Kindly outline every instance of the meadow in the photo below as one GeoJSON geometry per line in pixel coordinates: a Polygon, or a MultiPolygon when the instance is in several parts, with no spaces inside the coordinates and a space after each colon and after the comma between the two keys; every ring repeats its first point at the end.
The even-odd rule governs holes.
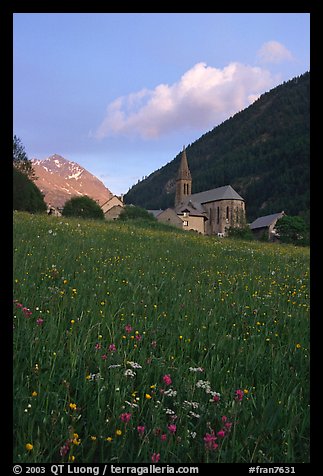
{"type": "Polygon", "coordinates": [[[89,221],[14,213],[13,356],[14,436],[14,462],[55,463],[67,462],[84,463],[236,463],[286,463],[309,462],[309,248],[205,237],[156,226],[151,228],[127,223],[89,221]]]}

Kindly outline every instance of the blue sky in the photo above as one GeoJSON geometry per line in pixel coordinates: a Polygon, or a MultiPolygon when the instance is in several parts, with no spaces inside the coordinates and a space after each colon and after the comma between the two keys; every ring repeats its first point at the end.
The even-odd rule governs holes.
{"type": "Polygon", "coordinates": [[[285,81],[310,70],[310,13],[147,13],[16,13],[13,17],[14,134],[21,138],[29,158],[43,159],[55,153],[78,163],[95,175],[115,194],[125,193],[136,182],[172,160],[182,148],[250,104],[260,95],[285,81]]]}

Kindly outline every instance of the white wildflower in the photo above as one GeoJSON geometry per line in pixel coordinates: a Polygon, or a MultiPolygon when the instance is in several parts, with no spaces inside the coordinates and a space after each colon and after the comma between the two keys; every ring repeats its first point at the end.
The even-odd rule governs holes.
{"type": "Polygon", "coordinates": [[[135,372],[131,369],[126,369],[124,373],[125,376],[127,377],[131,377],[131,378],[135,377],[136,373],[137,372],[135,372]]]}

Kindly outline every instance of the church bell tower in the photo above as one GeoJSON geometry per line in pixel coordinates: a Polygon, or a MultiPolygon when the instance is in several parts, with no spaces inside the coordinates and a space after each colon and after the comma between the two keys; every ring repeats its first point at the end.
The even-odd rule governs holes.
{"type": "Polygon", "coordinates": [[[181,161],[176,180],[175,208],[187,199],[191,194],[192,181],[191,174],[189,169],[186,154],[185,147],[184,145],[181,157],[181,161]]]}

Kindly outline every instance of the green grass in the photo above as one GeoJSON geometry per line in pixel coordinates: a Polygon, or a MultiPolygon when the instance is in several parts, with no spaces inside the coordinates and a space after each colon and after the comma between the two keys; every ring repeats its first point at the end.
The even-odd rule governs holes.
{"type": "Polygon", "coordinates": [[[14,462],[134,463],[151,462],[154,454],[159,455],[161,463],[243,462],[274,463],[309,462],[309,249],[204,237],[167,228],[136,226],[130,223],[107,223],[31,215],[14,212],[14,462]],[[237,389],[243,392],[241,402],[236,397],[237,389]]]}

